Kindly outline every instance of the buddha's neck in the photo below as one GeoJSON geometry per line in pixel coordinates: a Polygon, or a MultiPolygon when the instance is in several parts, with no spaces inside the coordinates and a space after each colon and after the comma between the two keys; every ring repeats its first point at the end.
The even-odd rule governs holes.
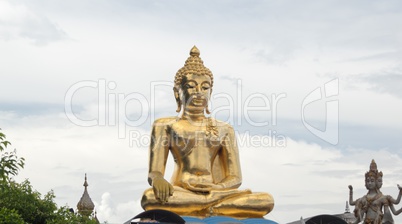
{"type": "Polygon", "coordinates": [[[182,116],[182,119],[184,119],[197,122],[201,122],[206,118],[204,113],[204,109],[201,110],[197,109],[185,109],[182,116]]]}

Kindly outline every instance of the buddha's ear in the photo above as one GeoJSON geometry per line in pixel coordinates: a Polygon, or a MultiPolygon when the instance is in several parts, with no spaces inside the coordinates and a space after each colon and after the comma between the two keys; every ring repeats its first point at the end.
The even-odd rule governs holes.
{"type": "Polygon", "coordinates": [[[177,106],[176,112],[180,112],[181,110],[181,103],[179,90],[175,87],[173,89],[176,102],[177,106]]]}
{"type": "Polygon", "coordinates": [[[207,114],[211,114],[210,110],[209,112],[208,104],[205,109],[205,111],[207,114]]]}
{"type": "MultiPolygon", "coordinates": [[[[209,112],[208,104],[207,103],[205,110],[205,111],[207,114],[211,114],[210,110],[209,112]]],[[[209,103],[212,92],[212,88],[211,87],[209,95],[208,102],[209,103]]]]}

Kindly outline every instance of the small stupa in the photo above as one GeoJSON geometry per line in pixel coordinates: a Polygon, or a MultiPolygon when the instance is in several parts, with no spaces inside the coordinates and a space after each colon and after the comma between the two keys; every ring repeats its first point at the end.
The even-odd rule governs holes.
{"type": "Polygon", "coordinates": [[[87,180],[87,176],[85,173],[85,180],[83,185],[84,187],[84,192],[80,200],[77,204],[78,213],[83,216],[88,217],[93,213],[94,209],[95,206],[90,197],[87,190],[88,185],[87,180]]]}

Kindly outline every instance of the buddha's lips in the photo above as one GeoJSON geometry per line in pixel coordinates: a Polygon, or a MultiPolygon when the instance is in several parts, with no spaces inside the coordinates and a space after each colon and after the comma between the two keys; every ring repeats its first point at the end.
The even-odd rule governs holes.
{"type": "Polygon", "coordinates": [[[205,100],[203,99],[193,99],[192,102],[194,104],[200,105],[204,104],[205,100]]]}
{"type": "Polygon", "coordinates": [[[193,97],[191,100],[196,103],[203,103],[205,100],[205,98],[203,97],[193,97]]]}

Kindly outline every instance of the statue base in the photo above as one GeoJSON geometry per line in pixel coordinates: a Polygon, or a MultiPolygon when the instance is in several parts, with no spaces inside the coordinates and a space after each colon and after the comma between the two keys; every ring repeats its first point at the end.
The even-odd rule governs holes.
{"type": "Polygon", "coordinates": [[[151,210],[145,211],[132,218],[123,224],[153,223],[157,221],[161,223],[165,223],[188,224],[213,224],[230,223],[237,224],[235,223],[242,224],[279,224],[273,221],[262,218],[255,218],[237,219],[232,217],[224,216],[213,216],[204,218],[200,218],[191,216],[180,216],[172,212],[166,210],[158,209],[151,210]]]}

